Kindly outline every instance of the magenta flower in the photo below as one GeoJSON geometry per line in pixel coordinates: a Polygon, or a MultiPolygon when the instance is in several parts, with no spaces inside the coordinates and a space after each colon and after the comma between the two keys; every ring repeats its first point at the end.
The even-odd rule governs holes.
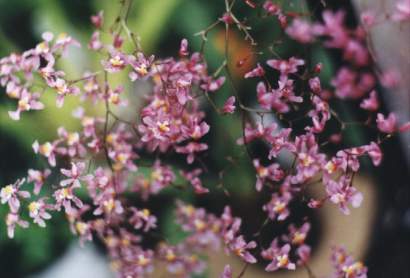
{"type": "Polygon", "coordinates": [[[80,188],[81,186],[80,180],[81,181],[87,181],[91,179],[92,179],[92,175],[82,175],[85,169],[85,164],[84,162],[80,162],[76,163],[72,162],[71,165],[72,165],[71,169],[62,169],[60,170],[62,174],[68,178],[61,181],[60,184],[61,186],[65,186],[69,185],[72,188],[80,188]]]}
{"type": "Polygon", "coordinates": [[[99,29],[102,28],[104,20],[103,13],[104,15],[104,11],[99,11],[98,14],[94,15],[91,16],[90,19],[95,28],[99,29]]]}
{"type": "Polygon", "coordinates": [[[206,79],[204,84],[201,85],[201,88],[207,92],[214,92],[220,89],[224,83],[225,81],[225,77],[223,76],[216,79],[214,79],[210,77],[206,79]]]}
{"type": "Polygon", "coordinates": [[[33,220],[33,222],[37,224],[41,227],[46,227],[45,221],[43,220],[47,220],[51,219],[51,215],[46,211],[48,210],[52,210],[54,206],[46,204],[45,201],[46,198],[41,198],[41,199],[31,202],[28,206],[29,211],[29,215],[33,220]]]}
{"type": "Polygon", "coordinates": [[[267,260],[271,260],[271,264],[270,262],[265,269],[268,272],[277,270],[283,268],[283,269],[294,270],[296,269],[296,265],[290,261],[289,254],[291,247],[288,243],[281,247],[278,244],[278,243],[277,239],[276,239],[272,241],[271,246],[267,249],[262,251],[261,254],[262,257],[267,260]]]}
{"type": "Polygon", "coordinates": [[[137,230],[141,229],[145,232],[149,232],[148,231],[157,227],[156,222],[157,222],[157,218],[151,214],[150,210],[146,209],[147,208],[139,210],[133,207],[130,208],[132,215],[128,220],[131,225],[137,230]]]}
{"type": "Polygon", "coordinates": [[[28,177],[27,181],[30,182],[34,182],[34,188],[33,193],[36,195],[38,195],[43,185],[45,180],[51,173],[50,169],[47,169],[42,172],[37,170],[29,169],[28,172],[28,177]]]}
{"type": "Polygon", "coordinates": [[[257,180],[256,181],[256,189],[257,191],[261,191],[263,186],[266,181],[270,181],[275,182],[279,181],[284,178],[285,174],[283,170],[281,169],[279,164],[275,163],[272,164],[266,167],[265,167],[261,165],[259,159],[254,159],[253,162],[257,175],[256,176],[257,180]]]}
{"type": "Polygon", "coordinates": [[[101,63],[106,71],[110,73],[113,73],[118,72],[125,68],[128,63],[129,63],[125,54],[113,48],[109,49],[110,57],[108,60],[102,60],[101,63]]]}
{"type": "Polygon", "coordinates": [[[182,39],[180,45],[179,54],[181,57],[185,57],[189,55],[188,47],[188,43],[187,39],[183,38],[185,39],[182,39]]]}
{"type": "Polygon", "coordinates": [[[289,203],[292,199],[291,193],[285,192],[281,195],[277,193],[273,193],[270,202],[266,204],[263,206],[263,210],[267,212],[270,219],[274,220],[283,221],[289,216],[290,212],[288,208],[289,203]]]}
{"type": "Polygon", "coordinates": [[[249,73],[248,71],[244,76],[244,78],[261,77],[265,75],[265,72],[262,66],[258,63],[256,68],[252,69],[249,73]]]}
{"type": "Polygon", "coordinates": [[[19,98],[17,110],[15,111],[10,111],[8,112],[10,117],[14,120],[19,120],[20,118],[20,113],[25,111],[36,110],[40,110],[44,109],[44,104],[37,100],[40,98],[40,94],[36,93],[31,94],[25,89],[23,89],[21,93],[19,98]]]}
{"type": "Polygon", "coordinates": [[[204,143],[201,143],[191,142],[184,146],[179,146],[175,147],[176,152],[179,153],[188,155],[187,156],[187,160],[186,158],[188,164],[192,164],[194,161],[195,157],[195,153],[202,152],[208,149],[208,145],[204,143]]]}
{"type": "Polygon", "coordinates": [[[17,225],[23,228],[28,228],[29,224],[27,221],[21,220],[18,214],[14,213],[8,213],[6,217],[6,221],[8,237],[10,238],[14,238],[14,233],[16,225],[17,225]]]}
{"type": "Polygon", "coordinates": [[[191,171],[181,171],[181,175],[191,184],[194,189],[195,193],[200,194],[208,193],[209,191],[207,188],[203,187],[201,179],[198,176],[202,174],[202,170],[199,168],[197,168],[191,171]]]}
{"type": "Polygon", "coordinates": [[[394,113],[390,113],[387,118],[382,114],[380,113],[378,113],[376,123],[377,123],[377,127],[381,132],[386,133],[392,133],[396,131],[397,127],[397,121],[396,116],[394,113]]]}
{"type": "Polygon", "coordinates": [[[30,193],[28,191],[24,191],[20,190],[21,185],[25,182],[25,179],[20,179],[22,180],[17,180],[14,184],[10,184],[2,188],[1,187],[0,193],[1,203],[3,204],[8,203],[10,210],[12,213],[16,213],[19,211],[20,205],[20,200],[18,199],[22,198],[26,199],[30,197],[30,193]]]}
{"type": "Polygon", "coordinates": [[[398,0],[395,5],[395,10],[393,15],[392,16],[393,20],[400,22],[409,21],[410,21],[410,0],[398,0]]]}
{"type": "Polygon", "coordinates": [[[234,96],[230,96],[226,101],[222,109],[222,112],[225,114],[233,114],[235,110],[235,104],[236,98],[234,96]]]}
{"type": "Polygon", "coordinates": [[[377,111],[379,108],[379,102],[377,96],[377,94],[375,90],[373,90],[372,92],[371,90],[369,97],[361,102],[360,107],[366,110],[371,111],[377,111]]]}
{"type": "Polygon", "coordinates": [[[266,61],[267,65],[279,71],[281,75],[282,76],[286,77],[287,76],[291,73],[295,73],[298,71],[298,67],[302,66],[305,64],[304,60],[295,58],[296,57],[292,57],[288,60],[278,60],[274,59],[266,61]]]}
{"type": "Polygon", "coordinates": [[[360,206],[363,199],[363,195],[354,188],[350,183],[350,179],[344,175],[338,181],[330,180],[326,183],[326,190],[330,201],[339,206],[339,209],[346,215],[350,214],[350,211],[348,207],[348,203],[352,205],[352,207],[356,208],[360,206]]]}
{"type": "Polygon", "coordinates": [[[351,256],[347,254],[346,250],[342,247],[332,247],[332,253],[331,260],[333,264],[334,270],[334,277],[357,278],[367,278],[367,268],[363,264],[363,263],[359,261],[355,261],[351,256]]]}
{"type": "Polygon", "coordinates": [[[295,18],[292,22],[291,25],[286,28],[286,32],[290,37],[299,42],[304,44],[311,43],[315,38],[312,25],[307,21],[299,18],[295,18]]]}
{"type": "Polygon", "coordinates": [[[230,265],[225,265],[223,272],[220,276],[220,278],[232,278],[233,276],[232,271],[230,265]]]}
{"type": "Polygon", "coordinates": [[[63,207],[64,207],[66,214],[71,215],[75,213],[76,209],[72,205],[74,204],[77,208],[81,208],[83,207],[83,203],[82,202],[78,197],[73,194],[73,190],[72,186],[67,188],[63,188],[55,191],[53,195],[56,201],[56,209],[59,210],[63,207]]]}
{"type": "Polygon", "coordinates": [[[135,81],[135,80],[143,78],[149,75],[149,71],[151,66],[154,59],[153,55],[147,58],[145,57],[143,53],[139,52],[134,56],[132,55],[128,56],[128,61],[131,66],[133,70],[129,74],[131,81],[135,81]]]}
{"type": "Polygon", "coordinates": [[[36,154],[39,153],[47,158],[48,158],[48,162],[52,167],[56,166],[56,147],[55,143],[51,144],[50,142],[47,142],[41,145],[39,145],[38,141],[35,141],[32,146],[34,151],[36,154]]]}

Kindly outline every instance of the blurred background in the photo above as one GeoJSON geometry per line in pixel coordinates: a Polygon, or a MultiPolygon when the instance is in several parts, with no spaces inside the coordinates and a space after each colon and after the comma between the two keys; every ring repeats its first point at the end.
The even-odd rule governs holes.
{"type": "MultiPolygon", "coordinates": [[[[393,138],[384,145],[385,157],[382,167],[375,170],[368,164],[356,185],[365,195],[364,205],[345,218],[333,205],[314,212],[299,205],[294,207],[294,217],[287,222],[300,223],[307,217],[313,222],[313,229],[308,240],[313,247],[311,268],[320,276],[329,272],[329,247],[336,243],[342,243],[358,258],[363,260],[369,266],[369,277],[410,277],[410,194],[408,156],[409,151],[408,138],[393,138]]],[[[254,191],[254,173],[241,148],[234,143],[241,135],[241,117],[216,117],[205,103],[203,108],[210,111],[207,120],[212,127],[212,135],[207,138],[211,147],[204,161],[210,168],[204,184],[213,192],[200,198],[172,188],[150,201],[150,206],[161,219],[160,229],[170,242],[178,242],[184,235],[173,222],[172,208],[174,204],[173,199],[177,195],[185,200],[219,214],[225,204],[230,204],[235,214],[244,218],[244,233],[250,236],[258,230],[265,218],[260,208],[270,196],[257,196],[254,191]],[[219,182],[218,171],[229,165],[224,177],[224,187],[231,193],[229,197],[217,186],[219,182]]],[[[110,22],[118,13],[120,1],[106,0],[16,0],[12,1],[0,0],[0,57],[31,48],[41,39],[41,33],[48,30],[57,33],[66,32],[82,43],[82,49],[71,49],[69,56],[58,64],[71,77],[100,63],[99,58],[85,49],[92,31],[89,16],[103,9],[106,22],[110,22]]],[[[32,277],[112,277],[103,251],[98,243],[88,244],[82,249],[70,233],[68,225],[62,214],[54,216],[45,230],[33,225],[27,231],[18,229],[14,240],[7,239],[4,222],[0,220],[0,276],[5,278],[32,277]]],[[[191,49],[199,49],[202,40],[196,34],[220,17],[224,9],[222,0],[135,0],[129,18],[129,28],[139,34],[144,52],[161,57],[176,56],[181,38],[188,38],[191,49]]],[[[0,91],[0,186],[6,185],[27,174],[25,169],[43,167],[43,163],[35,158],[31,146],[34,140],[52,140],[56,135],[57,126],[64,125],[70,132],[79,126],[78,121],[69,116],[78,103],[70,99],[61,110],[54,107],[54,97],[48,96],[43,100],[49,106],[45,111],[24,114],[19,122],[10,120],[6,111],[13,110],[15,103],[0,91]]],[[[395,91],[384,92],[384,110],[399,112],[402,121],[408,120],[410,110],[408,76],[410,51],[406,53],[410,44],[409,25],[385,27],[372,33],[375,50],[380,57],[379,67],[398,65],[408,83],[395,91]],[[399,55],[404,50],[404,59],[399,55]]],[[[258,57],[240,33],[232,32],[230,54],[235,81],[243,99],[252,106],[254,102],[256,81],[242,82],[240,77],[260,60],[273,57],[269,51],[258,57]],[[246,61],[240,68],[236,64],[241,60],[246,61]]],[[[298,56],[308,58],[311,66],[320,61],[325,65],[320,77],[326,85],[343,62],[339,52],[326,50],[315,44],[308,49],[290,40],[284,40],[274,50],[282,57],[298,56]]],[[[328,9],[347,9],[348,26],[358,25],[357,12],[373,8],[382,11],[393,4],[388,1],[326,1],[328,9]]],[[[224,30],[222,26],[210,33],[206,49],[210,70],[215,70],[221,64],[224,45],[224,30]]],[[[268,45],[280,37],[281,29],[270,20],[258,20],[252,31],[260,46],[268,45]]],[[[216,277],[226,262],[232,263],[237,273],[242,267],[241,263],[220,253],[210,256],[211,268],[201,277],[216,277]]],[[[312,13],[317,20],[324,8],[316,0],[308,1],[296,0],[292,1],[278,1],[296,11],[312,13]]],[[[353,126],[343,133],[345,146],[354,146],[368,141],[373,133],[353,126]]],[[[123,117],[135,120],[140,97],[147,91],[147,84],[141,82],[127,89],[129,96],[137,104],[133,109],[119,112],[123,117]]],[[[353,103],[348,102],[335,108],[347,120],[360,120],[364,116],[352,109],[353,103]]],[[[286,229],[286,224],[266,226],[262,242],[268,242],[286,229]]],[[[251,20],[258,15],[242,1],[238,1],[237,14],[251,20]]],[[[245,277],[268,277],[263,272],[263,264],[248,269],[245,277]]],[[[306,273],[302,270],[295,273],[277,272],[269,277],[307,277],[306,273]]],[[[215,100],[220,106],[230,93],[228,85],[215,95],[215,100]]],[[[184,161],[170,156],[167,161],[178,167],[183,167],[184,161]]],[[[129,84],[127,76],[118,73],[116,83],[129,84]]],[[[253,146],[254,153],[264,153],[266,146],[253,146]]],[[[5,218],[5,210],[0,206],[0,218],[5,218]]],[[[335,146],[328,146],[327,152],[335,151],[335,146]]],[[[95,113],[101,112],[98,107],[94,107],[95,113]]]]}

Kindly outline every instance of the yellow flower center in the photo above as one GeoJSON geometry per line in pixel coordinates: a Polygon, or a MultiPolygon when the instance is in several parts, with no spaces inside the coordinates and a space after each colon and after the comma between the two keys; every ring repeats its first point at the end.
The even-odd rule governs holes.
{"type": "Polygon", "coordinates": [[[40,209],[40,204],[38,202],[32,201],[34,202],[31,202],[28,206],[29,211],[34,214],[38,214],[38,210],[40,209]]]}
{"type": "Polygon", "coordinates": [[[169,127],[170,125],[168,121],[163,121],[165,122],[158,122],[157,125],[160,132],[164,133],[169,131],[170,129],[169,127]]]}
{"type": "Polygon", "coordinates": [[[117,55],[109,60],[110,64],[114,67],[122,67],[124,64],[124,62],[119,55],[117,55]]]}

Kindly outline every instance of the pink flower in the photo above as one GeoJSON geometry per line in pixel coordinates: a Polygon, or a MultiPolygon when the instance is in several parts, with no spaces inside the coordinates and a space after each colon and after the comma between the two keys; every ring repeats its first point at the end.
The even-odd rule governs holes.
{"type": "Polygon", "coordinates": [[[125,54],[119,51],[114,49],[110,49],[109,54],[110,52],[110,56],[108,60],[102,60],[101,63],[106,71],[110,73],[113,73],[118,72],[125,68],[125,67],[128,63],[127,56],[126,58],[125,54]]]}
{"type": "Polygon", "coordinates": [[[45,180],[51,173],[50,169],[47,169],[42,172],[37,170],[29,169],[28,172],[28,182],[34,182],[34,188],[33,193],[36,195],[38,195],[43,185],[45,180]]]}
{"type": "Polygon", "coordinates": [[[208,193],[209,191],[207,188],[203,187],[202,182],[198,176],[202,174],[202,170],[199,168],[193,170],[188,172],[186,171],[181,171],[181,175],[193,186],[195,193],[200,194],[208,193]]]}
{"type": "Polygon", "coordinates": [[[296,269],[296,265],[290,261],[289,254],[291,247],[288,243],[281,247],[278,244],[278,243],[277,239],[276,239],[272,241],[271,245],[268,249],[261,251],[261,255],[264,259],[271,260],[271,263],[264,269],[269,272],[271,271],[275,271],[282,268],[291,270],[295,270],[296,269]]]}
{"type": "Polygon", "coordinates": [[[233,114],[235,110],[235,103],[236,99],[235,96],[232,96],[228,98],[224,105],[222,109],[222,112],[226,114],[233,114]]]}
{"type": "Polygon", "coordinates": [[[68,185],[73,188],[80,188],[81,186],[80,180],[81,181],[87,181],[91,179],[92,179],[92,175],[82,175],[85,169],[85,164],[84,162],[80,162],[76,163],[72,162],[71,165],[72,165],[71,169],[62,169],[60,170],[62,174],[68,178],[61,181],[60,184],[63,187],[68,185]]]}
{"type": "Polygon", "coordinates": [[[398,0],[396,3],[395,7],[395,11],[392,17],[394,21],[402,22],[403,21],[410,21],[410,0],[398,0]]]}
{"type": "Polygon", "coordinates": [[[220,276],[220,278],[231,278],[233,277],[232,274],[233,276],[232,271],[230,265],[225,265],[223,272],[220,276]]]}
{"type": "Polygon", "coordinates": [[[362,23],[366,26],[364,27],[368,28],[372,27],[375,23],[375,15],[373,11],[369,10],[362,12],[360,16],[362,23]]]}
{"type": "Polygon", "coordinates": [[[16,214],[19,210],[20,206],[20,202],[19,198],[23,198],[26,199],[30,197],[30,193],[27,191],[21,191],[20,188],[23,183],[24,185],[25,179],[20,179],[22,180],[17,180],[14,184],[10,184],[2,188],[1,187],[0,193],[1,203],[3,204],[8,203],[11,212],[16,214]]]}
{"type": "Polygon", "coordinates": [[[21,220],[18,214],[14,213],[8,213],[6,217],[6,221],[8,237],[10,238],[14,238],[14,232],[16,225],[18,225],[23,228],[28,228],[29,224],[27,221],[21,220]]]}
{"type": "Polygon", "coordinates": [[[23,89],[19,98],[17,110],[15,111],[10,111],[8,112],[10,117],[14,120],[19,120],[20,118],[20,113],[25,111],[36,110],[40,110],[44,109],[44,104],[39,101],[38,100],[40,96],[41,95],[37,93],[31,94],[25,89],[23,89]]]}
{"type": "Polygon", "coordinates": [[[210,77],[206,79],[205,83],[200,86],[201,88],[207,92],[214,92],[220,89],[223,85],[225,81],[225,77],[223,76],[220,77],[216,79],[214,79],[210,77]]]}
{"type": "Polygon", "coordinates": [[[360,206],[363,199],[363,195],[359,192],[351,185],[351,181],[348,177],[344,175],[338,180],[340,181],[329,180],[326,185],[326,190],[329,197],[330,201],[339,206],[339,209],[346,215],[350,214],[350,209],[346,206],[350,203],[355,209],[360,206]]]}
{"type": "Polygon", "coordinates": [[[72,205],[74,203],[77,208],[81,208],[83,207],[83,203],[82,202],[78,197],[73,194],[73,188],[69,187],[67,188],[63,188],[55,191],[53,195],[56,201],[56,209],[59,210],[63,207],[64,207],[66,214],[70,215],[74,214],[76,210],[72,205]]]}
{"type": "Polygon", "coordinates": [[[366,110],[371,111],[377,111],[379,108],[379,103],[376,91],[374,90],[370,92],[369,98],[365,99],[361,102],[360,107],[366,110]]]}
{"type": "Polygon", "coordinates": [[[93,14],[90,18],[92,23],[97,29],[101,29],[103,24],[103,13],[104,13],[103,11],[99,11],[98,14],[94,15],[93,14]]]}
{"type": "Polygon", "coordinates": [[[45,203],[45,198],[43,198],[39,199],[39,200],[31,202],[28,206],[29,211],[29,215],[32,219],[33,217],[33,222],[37,224],[41,227],[46,227],[45,221],[43,220],[47,220],[51,219],[51,215],[45,210],[50,210],[54,208],[52,206],[45,203]]]}
{"type": "Polygon", "coordinates": [[[145,57],[143,53],[139,52],[134,56],[132,55],[128,56],[128,61],[132,68],[134,70],[130,72],[129,76],[132,82],[133,81],[143,78],[149,75],[149,71],[151,66],[154,59],[153,55],[147,58],[145,57]]]}
{"type": "Polygon", "coordinates": [[[318,77],[314,77],[314,78],[309,79],[309,86],[312,91],[316,94],[318,94],[322,91],[321,87],[321,83],[319,78],[318,77]]]}
{"type": "Polygon", "coordinates": [[[377,127],[379,130],[380,131],[384,133],[392,133],[396,131],[397,127],[397,121],[396,116],[394,113],[390,113],[386,119],[383,114],[379,113],[377,115],[376,124],[377,122],[377,127]]]}
{"type": "Polygon", "coordinates": [[[295,73],[298,71],[298,67],[305,65],[305,61],[300,59],[296,59],[295,57],[292,57],[288,60],[275,60],[277,59],[267,60],[266,62],[269,66],[277,70],[281,73],[282,76],[286,76],[290,74],[291,73],[295,73]]]}
{"type": "Polygon", "coordinates": [[[182,39],[180,45],[179,54],[181,57],[185,57],[189,55],[188,47],[188,43],[187,39],[183,38],[185,39],[182,39]]]}
{"type": "Polygon", "coordinates": [[[175,151],[178,153],[186,154],[187,156],[187,158],[186,159],[188,164],[192,164],[194,161],[195,157],[195,153],[202,152],[208,149],[208,145],[203,143],[202,143],[191,142],[184,146],[179,146],[175,147],[175,151]]]}
{"type": "Polygon", "coordinates": [[[334,270],[334,277],[359,278],[367,278],[367,268],[359,261],[355,261],[352,257],[347,254],[346,250],[342,247],[332,247],[332,253],[331,260],[333,264],[334,270]]]}
{"type": "Polygon", "coordinates": [[[261,77],[265,75],[265,72],[262,66],[258,63],[256,68],[252,69],[249,73],[248,71],[244,76],[244,78],[261,77]]]}
{"type": "Polygon", "coordinates": [[[297,41],[301,43],[311,43],[315,38],[312,27],[310,23],[304,20],[297,18],[292,21],[291,25],[286,28],[286,33],[292,38],[297,41]]]}
{"type": "Polygon", "coordinates": [[[150,210],[146,209],[147,208],[139,210],[133,207],[130,208],[132,215],[128,220],[131,225],[137,230],[141,229],[145,232],[147,232],[152,229],[156,228],[157,224],[156,226],[157,218],[153,215],[151,214],[150,210]]]}
{"type": "Polygon", "coordinates": [[[54,167],[56,164],[56,160],[55,156],[56,148],[55,144],[51,144],[50,142],[47,142],[41,145],[39,145],[38,141],[35,141],[32,146],[34,151],[36,154],[39,153],[47,158],[50,165],[50,166],[54,167]]]}
{"type": "Polygon", "coordinates": [[[263,186],[266,181],[271,181],[276,182],[281,180],[285,175],[284,171],[281,169],[279,164],[275,163],[272,164],[267,167],[262,166],[260,163],[259,159],[253,159],[253,164],[256,170],[257,175],[256,188],[257,191],[261,191],[263,186]]]}
{"type": "Polygon", "coordinates": [[[92,50],[98,51],[99,50],[103,47],[103,45],[100,39],[100,33],[99,31],[95,31],[92,35],[90,40],[88,44],[88,47],[92,50]]]}
{"type": "Polygon", "coordinates": [[[281,196],[277,193],[273,193],[270,202],[266,204],[263,206],[263,210],[267,212],[270,219],[274,220],[283,221],[289,216],[290,212],[288,208],[289,202],[291,201],[292,197],[290,193],[286,192],[284,192],[281,196]]]}

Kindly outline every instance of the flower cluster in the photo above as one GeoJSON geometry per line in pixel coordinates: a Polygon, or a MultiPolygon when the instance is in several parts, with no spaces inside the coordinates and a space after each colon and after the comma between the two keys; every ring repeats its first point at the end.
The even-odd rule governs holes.
{"type": "MultiPolygon", "coordinates": [[[[36,225],[45,227],[48,220],[58,212],[66,214],[72,232],[78,236],[82,244],[97,238],[105,245],[112,267],[120,277],[145,277],[154,271],[155,261],[162,261],[170,274],[186,277],[201,273],[207,268],[202,253],[223,248],[227,254],[233,254],[248,264],[257,263],[256,253],[269,262],[265,271],[282,269],[295,270],[297,266],[307,266],[311,250],[306,241],[311,227],[308,219],[301,225],[289,224],[287,233],[273,239],[267,249],[257,243],[257,238],[246,239],[241,227],[245,221],[233,215],[228,205],[219,216],[180,201],[176,201],[176,222],[187,235],[178,244],[170,244],[165,239],[155,247],[146,248],[149,235],[160,232],[160,218],[147,201],[169,188],[192,188],[195,195],[207,194],[212,190],[203,180],[210,173],[202,158],[213,146],[206,137],[212,131],[205,104],[206,99],[218,115],[232,118],[242,113],[242,134],[237,143],[245,148],[254,169],[256,193],[270,198],[260,209],[269,222],[284,224],[292,213],[291,203],[298,202],[313,209],[320,208],[324,202],[333,202],[345,215],[362,203],[364,197],[355,187],[355,174],[359,172],[363,157],[368,157],[376,167],[382,163],[382,143],[393,135],[410,130],[410,123],[401,124],[393,113],[386,115],[380,112],[379,92],[375,90],[379,75],[369,69],[373,62],[366,46],[367,29],[362,26],[354,28],[345,26],[345,12],[324,10],[321,20],[313,21],[302,15],[287,12],[280,5],[268,0],[260,7],[251,1],[244,1],[253,9],[261,8],[260,15],[277,20],[283,34],[302,44],[322,43],[324,47],[338,50],[344,62],[329,84],[323,84],[319,76],[323,64],[311,65],[308,59],[300,57],[269,57],[244,74],[242,80],[255,80],[255,107],[248,107],[237,90],[230,71],[228,35],[229,29],[237,27],[253,43],[249,27],[237,18],[228,0],[223,16],[201,34],[205,44],[207,33],[220,24],[226,25],[226,53],[221,67],[211,74],[203,51],[191,53],[186,38],[181,41],[177,58],[158,58],[143,52],[136,35],[128,28],[122,12],[112,27],[105,30],[103,12],[90,17],[95,29],[88,44],[88,49],[102,55],[100,68],[94,72],[86,72],[71,80],[57,66],[57,61],[64,57],[69,46],[79,46],[78,42],[66,34],[56,36],[46,31],[37,46],[20,54],[12,54],[0,60],[0,82],[9,97],[18,101],[17,109],[8,113],[12,119],[19,120],[21,112],[44,109],[41,96],[50,91],[56,95],[57,106],[62,106],[67,96],[105,107],[105,116],[90,115],[80,106],[72,115],[80,122],[81,130],[71,131],[58,127],[56,140],[41,143],[36,140],[32,146],[35,153],[46,159],[49,168],[41,170],[30,169],[26,177],[0,189],[1,203],[10,208],[6,220],[9,237],[13,237],[16,226],[27,228],[30,222],[23,220],[22,202],[27,202],[28,215],[36,225]],[[356,147],[335,143],[335,151],[327,151],[322,146],[343,140],[343,131],[350,123],[343,120],[331,104],[348,99],[369,116],[363,126],[374,127],[377,137],[356,147]],[[150,87],[135,118],[129,121],[116,114],[116,108],[130,105],[123,86],[112,86],[109,76],[125,72],[131,82],[146,82],[150,87]],[[234,91],[220,109],[213,99],[227,79],[234,91]],[[305,189],[315,184],[321,184],[323,197],[306,202],[305,189]],[[125,49],[121,31],[125,31],[135,50],[129,53],[125,49]],[[253,145],[262,143],[268,149],[255,155],[252,151],[253,145]],[[170,154],[184,162],[170,164],[170,154]],[[338,133],[329,135],[329,125],[336,126],[338,133]],[[303,119],[305,123],[300,129],[294,124],[303,119]],[[266,121],[265,114],[271,114],[274,121],[266,121]],[[101,34],[109,36],[109,44],[103,40],[101,34]],[[281,156],[287,156],[292,163],[285,163],[281,156]],[[226,70],[226,77],[219,74],[226,70]]],[[[337,277],[366,278],[366,267],[354,261],[343,249],[335,248],[333,259],[337,277]]],[[[409,1],[402,0],[397,3],[394,20],[404,21],[409,19],[409,1]]],[[[221,277],[232,277],[232,267],[226,266],[221,277]]],[[[367,15],[366,21],[370,26],[371,20],[367,15]]]]}

